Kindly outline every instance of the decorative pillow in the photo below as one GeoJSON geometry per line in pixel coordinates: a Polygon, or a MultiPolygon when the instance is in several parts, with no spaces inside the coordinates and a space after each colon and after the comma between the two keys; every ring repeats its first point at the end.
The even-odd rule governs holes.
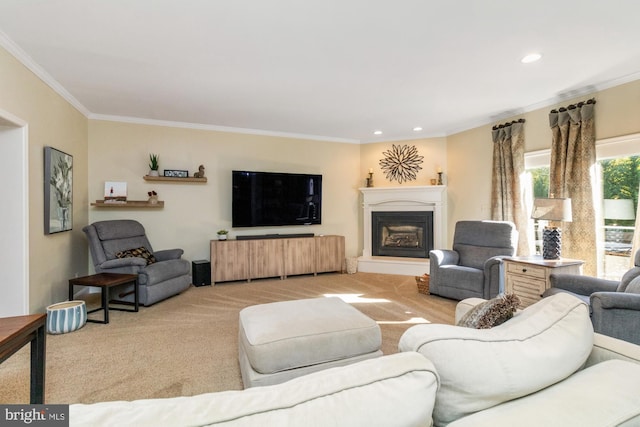
{"type": "Polygon", "coordinates": [[[143,258],[147,261],[147,265],[151,264],[156,262],[156,260],[152,253],[151,253],[144,247],[138,247],[140,248],[131,249],[123,251],[118,252],[115,254],[116,258],[121,258],[138,257],[143,258]]]}
{"type": "Polygon", "coordinates": [[[484,302],[477,305],[467,312],[458,322],[456,326],[468,327],[478,329],[487,329],[501,324],[512,318],[520,302],[519,298],[514,294],[505,294],[484,302]]]}

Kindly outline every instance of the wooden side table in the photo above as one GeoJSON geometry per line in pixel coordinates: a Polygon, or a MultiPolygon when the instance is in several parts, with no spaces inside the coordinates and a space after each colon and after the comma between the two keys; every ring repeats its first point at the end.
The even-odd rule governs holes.
{"type": "Polygon", "coordinates": [[[88,314],[101,310],[105,311],[103,320],[87,319],[87,322],[101,323],[105,324],[109,324],[109,309],[114,310],[135,312],[139,312],[139,295],[138,278],[137,274],[98,273],[100,274],[91,275],[78,278],[69,279],[69,300],[74,300],[74,286],[80,286],[99,287],[101,290],[101,306],[86,312],[88,314]],[[110,307],[110,302],[129,305],[132,303],[128,302],[115,300],[108,300],[109,288],[120,285],[128,284],[134,283],[134,298],[133,309],[128,309],[117,307],[110,307]]]}
{"type": "Polygon", "coordinates": [[[550,287],[549,275],[553,273],[582,274],[582,267],[584,261],[572,259],[545,260],[540,256],[533,256],[529,257],[512,257],[504,259],[505,273],[505,289],[507,293],[514,293],[520,298],[520,307],[523,308],[533,304],[541,299],[544,291],[550,287]]]}
{"type": "Polygon", "coordinates": [[[45,379],[46,339],[45,327],[46,321],[46,314],[35,314],[30,315],[0,318],[0,363],[3,362],[29,342],[31,343],[30,378],[30,404],[44,404],[45,379]]]}

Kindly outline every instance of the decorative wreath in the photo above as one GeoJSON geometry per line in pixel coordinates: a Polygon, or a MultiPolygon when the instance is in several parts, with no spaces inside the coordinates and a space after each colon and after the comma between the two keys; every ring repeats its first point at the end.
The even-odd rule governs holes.
{"type": "Polygon", "coordinates": [[[391,181],[396,180],[400,183],[407,181],[415,180],[417,176],[417,172],[422,169],[421,165],[424,157],[419,155],[415,146],[410,146],[406,145],[402,146],[393,144],[392,149],[383,152],[384,158],[379,161],[380,166],[385,174],[387,179],[391,181]]]}

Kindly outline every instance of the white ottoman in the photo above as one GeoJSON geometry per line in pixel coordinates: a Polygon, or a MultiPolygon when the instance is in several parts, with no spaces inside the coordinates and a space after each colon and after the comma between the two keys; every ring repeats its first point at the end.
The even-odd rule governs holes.
{"type": "Polygon", "coordinates": [[[239,362],[245,388],[282,383],[290,379],[313,372],[332,367],[345,365],[367,359],[381,356],[381,332],[376,322],[337,297],[278,302],[247,307],[239,312],[239,362]]]}

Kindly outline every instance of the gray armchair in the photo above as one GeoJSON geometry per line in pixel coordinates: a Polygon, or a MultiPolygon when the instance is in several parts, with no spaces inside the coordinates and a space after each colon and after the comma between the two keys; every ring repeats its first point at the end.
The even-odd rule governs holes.
{"type": "MultiPolygon", "coordinates": [[[[111,220],[95,222],[82,229],[87,236],[96,273],[107,272],[113,273],[138,274],[139,292],[139,300],[140,304],[147,306],[186,290],[191,284],[190,266],[188,260],[181,259],[183,249],[175,249],[154,251],[146,236],[144,227],[138,222],[133,220],[111,220]]],[[[111,299],[134,302],[133,285],[126,285],[110,290],[118,295],[110,295],[111,299]]]]}
{"type": "Polygon", "coordinates": [[[515,255],[517,247],[518,233],[513,223],[505,221],[458,221],[456,225],[452,250],[430,250],[430,293],[459,300],[471,297],[477,297],[485,299],[491,299],[503,291],[502,257],[515,255]]]}
{"type": "Polygon", "coordinates": [[[627,271],[619,282],[594,277],[568,274],[550,274],[550,288],[544,292],[543,297],[562,292],[567,292],[581,299],[590,305],[591,319],[595,332],[634,343],[640,345],[640,250],[635,253],[634,267],[627,271]]]}

